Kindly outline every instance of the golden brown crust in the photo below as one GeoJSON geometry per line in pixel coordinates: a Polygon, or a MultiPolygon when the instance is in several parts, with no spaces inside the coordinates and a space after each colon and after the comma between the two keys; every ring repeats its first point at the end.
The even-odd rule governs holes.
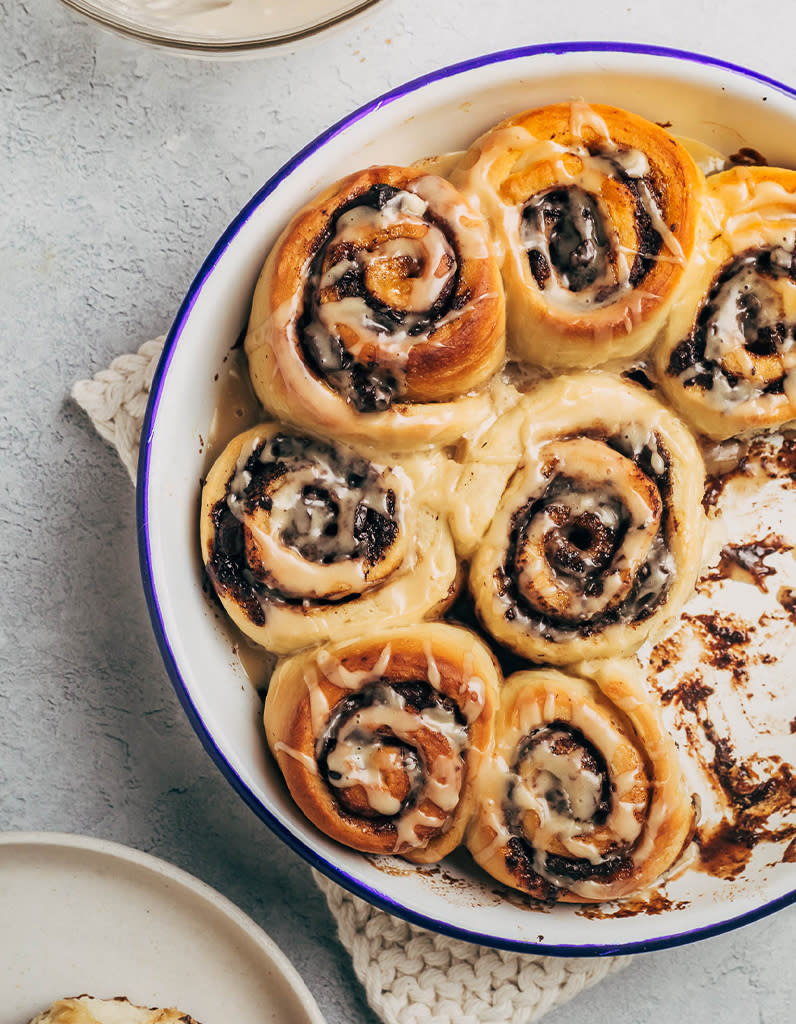
{"type": "Polygon", "coordinates": [[[483,766],[477,785],[477,810],[467,834],[467,845],[478,863],[495,878],[538,899],[571,902],[593,902],[623,898],[649,886],[676,862],[692,834],[695,812],[684,781],[675,744],[666,731],[635,662],[606,661],[575,665],[574,674],[547,669],[515,673],[505,681],[496,722],[495,754],[483,766]]]}
{"type": "Polygon", "coordinates": [[[509,347],[520,357],[542,366],[589,367],[642,352],[652,342],[665,317],[675,289],[692,255],[705,179],[686,150],[661,127],[615,107],[572,102],[525,111],[500,123],[473,144],[453,178],[467,195],[473,195],[493,227],[506,287],[509,347]],[[564,236],[574,230],[582,241],[573,252],[574,241],[564,236]],[[573,206],[561,216],[561,203],[573,206]],[[553,237],[561,231],[562,245],[553,237]]]}
{"type": "Polygon", "coordinates": [[[485,225],[448,181],[417,169],[388,166],[359,171],[332,185],[294,217],[269,254],[255,292],[246,343],[254,389],[266,409],[315,433],[397,449],[453,441],[489,412],[489,396],[479,392],[503,362],[505,349],[503,292],[500,276],[490,248],[485,225]]]}
{"type": "Polygon", "coordinates": [[[793,270],[793,255],[796,248],[796,171],[767,167],[736,167],[708,178],[707,217],[697,259],[686,277],[656,352],[658,376],[668,399],[691,425],[713,439],[724,439],[749,430],[768,429],[796,419],[796,281],[793,270]],[[749,292],[755,297],[754,308],[749,305],[749,292]]]}
{"type": "Polygon", "coordinates": [[[267,739],[294,800],[306,816],[327,836],[361,851],[384,854],[396,853],[419,863],[439,860],[459,844],[472,808],[472,788],[481,755],[489,751],[500,676],[491,653],[470,631],[445,624],[430,623],[396,630],[384,630],[357,641],[328,645],[279,663],[270,684],[264,714],[267,739]]]}

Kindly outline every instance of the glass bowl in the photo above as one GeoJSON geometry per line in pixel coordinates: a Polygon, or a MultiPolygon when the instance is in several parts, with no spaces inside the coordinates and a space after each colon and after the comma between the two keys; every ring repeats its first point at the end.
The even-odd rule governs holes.
{"type": "Polygon", "coordinates": [[[191,55],[212,57],[235,56],[253,56],[281,49],[285,44],[299,41],[345,21],[373,6],[379,0],[292,0],[288,5],[276,0],[124,0],[61,0],[67,6],[104,27],[133,39],[191,55]]]}

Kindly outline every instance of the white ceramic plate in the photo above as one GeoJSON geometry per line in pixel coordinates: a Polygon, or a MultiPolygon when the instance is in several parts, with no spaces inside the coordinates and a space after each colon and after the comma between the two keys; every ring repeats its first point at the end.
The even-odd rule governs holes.
{"type": "Polygon", "coordinates": [[[632,45],[581,43],[535,47],[488,56],[426,76],[376,100],[333,127],[289,162],[248,204],[218,242],[196,278],[172,328],[156,378],[144,430],[138,490],[142,572],[155,631],[178,694],[204,744],[235,789],[270,826],[311,863],[364,898],[427,927],[495,946],[571,955],[637,951],[691,941],[760,917],[796,899],[796,865],[760,859],[732,883],[692,871],[675,883],[670,906],[659,913],[607,919],[588,917],[571,905],[532,913],[523,899],[495,895],[496,886],[475,878],[464,857],[437,873],[396,862],[390,869],[327,840],[311,827],[293,805],[265,748],[259,700],[231,653],[230,638],[203,593],[197,534],[199,480],[205,468],[202,442],[219,399],[218,373],[246,320],[255,281],[267,253],[287,218],[320,188],[347,173],[378,162],[407,163],[432,154],[466,148],[477,135],[507,115],[531,106],[577,97],[624,106],[729,155],[746,145],[765,153],[771,162],[796,166],[796,92],[765,77],[701,56],[632,45]]]}
{"type": "Polygon", "coordinates": [[[149,855],[101,840],[53,833],[0,833],[0,991],[3,997],[2,1019],[9,1024],[24,1024],[58,998],[88,993],[107,999],[122,994],[141,1006],[178,1007],[205,1024],[324,1024],[320,1011],[297,972],[269,937],[229,901],[192,876],[149,855]]]}

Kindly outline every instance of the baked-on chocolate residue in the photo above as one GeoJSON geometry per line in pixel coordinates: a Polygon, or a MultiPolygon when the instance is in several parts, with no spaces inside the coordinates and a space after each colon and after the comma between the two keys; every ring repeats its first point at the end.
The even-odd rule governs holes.
{"type": "Polygon", "coordinates": [[[640,385],[647,391],[653,391],[655,388],[655,384],[648,374],[647,367],[637,366],[627,370],[622,373],[622,377],[631,380],[640,385]]]}
{"type": "Polygon", "coordinates": [[[692,677],[687,676],[680,679],[674,687],[661,693],[660,698],[666,704],[676,702],[689,711],[696,714],[700,706],[715,692],[713,688],[703,683],[701,676],[696,675],[692,677]]]}
{"type": "Polygon", "coordinates": [[[796,486],[796,439],[791,432],[783,436],[780,443],[772,442],[771,438],[763,437],[756,438],[740,447],[736,464],[726,472],[708,473],[702,504],[707,514],[712,514],[724,490],[734,479],[764,477],[773,480],[784,480],[788,486],[796,486]]]}
{"type": "Polygon", "coordinates": [[[520,837],[513,836],[508,840],[505,858],[505,865],[520,888],[535,899],[544,902],[555,902],[558,895],[558,890],[535,871],[533,867],[533,852],[520,837]]]}
{"type": "Polygon", "coordinates": [[[793,624],[796,625],[796,590],[785,587],[780,587],[777,593],[777,600],[788,613],[788,617],[793,624]]]}
{"type": "Polygon", "coordinates": [[[728,164],[734,166],[768,166],[769,162],[760,152],[751,147],[742,147],[735,153],[730,155],[727,159],[728,164]]]}
{"type": "MultiPolygon", "coordinates": [[[[677,702],[693,716],[714,750],[710,760],[702,754],[695,730],[689,722],[683,723],[690,747],[722,796],[726,817],[717,825],[697,827],[695,838],[700,855],[699,868],[710,874],[725,879],[734,879],[745,869],[759,841],[781,842],[796,835],[796,823],[787,823],[771,828],[767,823],[771,816],[792,810],[796,796],[796,781],[789,766],[775,757],[761,757],[740,761],[728,736],[721,736],[710,716],[706,701],[714,691],[704,684],[698,674],[678,680],[677,685],[661,695],[665,703],[677,702]]],[[[730,658],[732,670],[746,676],[747,669],[743,662],[736,662],[733,650],[745,634],[710,616],[693,616],[691,620],[701,620],[707,636],[715,639],[720,653],[730,658]]]]}
{"type": "MultiPolygon", "coordinates": [[[[724,819],[718,824],[703,824],[697,827],[695,838],[700,857],[698,868],[714,876],[726,879],[736,878],[747,866],[758,842],[786,842],[796,836],[796,824],[792,813],[796,803],[796,782],[792,767],[776,756],[753,755],[745,759],[739,758],[729,735],[723,735],[713,718],[709,703],[720,701],[720,689],[706,684],[698,668],[686,674],[682,674],[668,690],[659,690],[662,703],[676,706],[676,720],[686,736],[689,748],[712,783],[712,788],[719,798],[724,819]],[[782,816],[773,824],[769,823],[773,816],[782,816]],[[700,730],[708,745],[699,736],[700,730]]],[[[751,660],[747,653],[749,636],[758,626],[727,614],[714,613],[697,615],[683,614],[684,627],[655,646],[650,657],[650,681],[654,687],[662,669],[678,665],[689,629],[695,633],[703,653],[701,662],[731,673],[735,685],[748,683],[751,660]]],[[[796,719],[789,727],[796,730],[796,719]]]]}
{"type": "Polygon", "coordinates": [[[709,516],[714,515],[718,505],[719,499],[724,489],[733,477],[739,475],[737,469],[725,474],[707,474],[705,480],[705,486],[702,502],[705,513],[709,516]]]}
{"type": "Polygon", "coordinates": [[[776,569],[765,563],[765,558],[775,553],[790,551],[794,547],[779,535],[771,533],[763,539],[742,544],[728,544],[722,549],[718,566],[711,572],[701,578],[697,585],[697,590],[705,583],[724,579],[733,579],[738,581],[753,583],[761,592],[768,593],[765,578],[775,574],[776,569]]]}
{"type": "Polygon", "coordinates": [[[745,869],[756,845],[761,841],[781,842],[796,837],[796,825],[793,821],[792,814],[796,797],[796,781],[787,763],[774,764],[774,759],[761,760],[756,765],[737,763],[728,740],[717,738],[713,767],[716,776],[730,803],[732,811],[730,818],[711,829],[699,829],[697,835],[702,868],[710,874],[727,879],[734,879],[745,869]],[[768,820],[773,814],[790,812],[791,821],[774,828],[768,827],[768,820]]]}
{"type": "Polygon", "coordinates": [[[592,920],[600,920],[631,917],[640,914],[655,915],[685,908],[689,904],[688,900],[676,901],[671,900],[659,890],[653,890],[648,893],[629,898],[622,899],[618,904],[587,904],[580,907],[575,912],[577,916],[592,920]]]}
{"type": "Polygon", "coordinates": [[[679,631],[658,642],[650,652],[649,661],[649,677],[651,682],[655,681],[662,672],[678,661],[682,652],[682,639],[679,631]]]}
{"type": "Polygon", "coordinates": [[[735,621],[729,614],[711,613],[695,615],[683,614],[683,621],[691,624],[699,638],[705,654],[705,660],[717,669],[730,672],[736,685],[747,683],[749,676],[745,649],[751,633],[755,630],[755,626],[750,623],[735,621]]]}

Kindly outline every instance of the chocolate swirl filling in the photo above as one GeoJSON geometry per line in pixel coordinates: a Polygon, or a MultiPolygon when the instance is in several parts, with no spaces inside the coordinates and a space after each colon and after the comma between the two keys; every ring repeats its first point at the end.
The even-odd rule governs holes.
{"type": "Polygon", "coordinates": [[[557,851],[564,835],[588,842],[589,833],[605,825],[612,808],[612,785],[607,765],[601,753],[579,730],[567,722],[555,721],[532,731],[518,749],[508,782],[503,808],[506,822],[512,836],[507,845],[506,864],[526,889],[540,899],[556,900],[560,886],[572,881],[613,879],[632,872],[629,842],[602,842],[589,857],[573,857],[557,851]]]}
{"type": "Polygon", "coordinates": [[[647,159],[631,150],[612,151],[595,148],[590,150],[590,157],[627,190],[634,208],[637,244],[625,281],[619,265],[620,255],[610,215],[601,199],[577,185],[558,186],[532,196],[522,210],[522,240],[526,244],[531,272],[539,289],[544,292],[554,274],[560,287],[580,298],[583,305],[600,306],[615,300],[624,287],[636,288],[652,269],[663,246],[663,240],[653,224],[653,216],[661,217],[661,204],[651,175],[630,174],[629,170],[647,169],[647,159]],[[642,160],[640,167],[635,167],[637,156],[642,160]]]}
{"type": "Polygon", "coordinates": [[[787,374],[781,355],[796,342],[796,324],[786,322],[782,300],[775,283],[782,280],[796,281],[796,251],[780,247],[768,249],[749,249],[725,263],[718,272],[697,314],[691,333],[675,347],[671,354],[666,370],[670,376],[680,378],[683,386],[708,391],[719,390],[730,403],[763,394],[782,395],[787,374]]]}
{"type": "Polygon", "coordinates": [[[395,682],[383,678],[340,700],[332,710],[325,729],[316,742],[316,759],[319,770],[343,813],[368,819],[376,830],[390,828],[395,819],[418,805],[426,795],[427,782],[436,765],[428,762],[441,753],[428,734],[441,732],[457,755],[465,745],[467,724],[460,710],[454,702],[420,679],[395,682]],[[417,739],[408,736],[403,718],[406,712],[416,717],[417,739]],[[368,714],[375,716],[375,720],[367,720],[368,714]]]}
{"type": "Polygon", "coordinates": [[[644,621],[664,602],[672,581],[672,564],[666,543],[670,490],[669,457],[661,438],[655,433],[644,439],[629,434],[611,438],[591,438],[627,459],[631,487],[642,494],[647,521],[644,525],[631,513],[621,490],[601,489],[600,482],[552,469],[544,492],[531,498],[513,514],[504,564],[495,574],[495,583],[506,606],[505,619],[523,623],[548,640],[560,640],[576,634],[587,637],[615,622],[644,621]],[[639,545],[642,531],[646,534],[636,555],[626,550],[628,545],[639,545]]]}
{"type": "MultiPolygon", "coordinates": [[[[253,524],[261,514],[271,515],[278,544],[316,566],[328,566],[348,560],[360,560],[367,566],[377,566],[394,543],[399,532],[399,511],[394,490],[384,487],[379,471],[367,460],[312,439],[280,432],[258,445],[240,461],[237,471],[228,481],[225,494],[211,510],[215,532],[206,569],[215,589],[231,596],[256,626],[265,623],[267,605],[276,601],[296,604],[316,599],[289,591],[289,579],[282,584],[269,570],[259,551],[253,524]]],[[[323,600],[339,602],[359,596],[355,594],[326,596],[323,600]]]]}
{"type": "Polygon", "coordinates": [[[453,236],[442,220],[436,217],[430,205],[413,192],[378,183],[335,210],[312,258],[298,331],[302,353],[312,371],[362,413],[384,411],[406,394],[406,365],[411,344],[426,333],[433,333],[435,324],[449,312],[465,305],[469,297],[459,286],[459,258],[453,236]]]}

